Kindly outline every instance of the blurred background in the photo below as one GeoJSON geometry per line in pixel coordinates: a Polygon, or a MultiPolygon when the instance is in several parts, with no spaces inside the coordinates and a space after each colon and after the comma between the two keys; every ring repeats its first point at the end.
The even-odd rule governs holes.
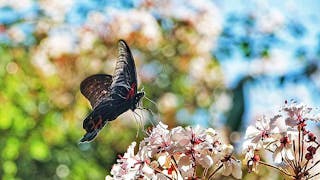
{"type": "MultiPolygon", "coordinates": [[[[144,136],[135,137],[138,129],[133,113],[129,111],[105,127],[93,142],[85,144],[78,144],[79,140],[85,132],[82,128],[82,122],[90,110],[89,102],[79,92],[79,83],[87,76],[98,73],[113,73],[117,56],[117,42],[120,38],[125,39],[131,48],[137,68],[139,89],[143,88],[148,98],[156,102],[157,106],[144,99],[143,106],[152,109],[170,128],[180,125],[198,125],[220,129],[237,148],[248,124],[263,114],[274,111],[287,100],[294,99],[319,108],[320,72],[319,66],[320,50],[320,1],[304,0],[267,1],[179,0],[81,0],[77,1],[73,0],[0,0],[0,173],[0,179],[103,179],[108,174],[118,155],[124,153],[131,142],[140,140],[144,136]]],[[[244,175],[244,179],[252,179],[276,175],[262,169],[260,175],[244,175]]],[[[155,117],[144,113],[146,126],[150,126],[150,119],[155,117]]]]}

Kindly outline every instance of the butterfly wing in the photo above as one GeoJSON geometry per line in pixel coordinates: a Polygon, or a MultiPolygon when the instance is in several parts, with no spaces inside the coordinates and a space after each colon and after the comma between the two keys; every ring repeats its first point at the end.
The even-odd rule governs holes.
{"type": "Polygon", "coordinates": [[[86,131],[86,133],[80,141],[81,142],[90,141],[94,139],[97,135],[100,130],[105,126],[115,110],[111,108],[113,107],[107,104],[111,104],[107,101],[109,100],[105,100],[95,108],[86,118],[83,123],[83,127],[86,131]]]}
{"type": "Polygon", "coordinates": [[[96,74],[86,78],[86,79],[81,82],[80,86],[80,90],[83,95],[89,100],[92,107],[94,109],[102,100],[104,98],[108,95],[110,91],[110,87],[112,83],[112,77],[111,75],[103,74],[96,74]]]}
{"type": "Polygon", "coordinates": [[[133,57],[131,52],[128,46],[125,41],[121,40],[119,42],[119,46],[118,50],[119,56],[117,61],[115,70],[111,86],[111,96],[114,98],[123,100],[127,100],[133,97],[137,92],[137,78],[135,65],[133,57]]]}

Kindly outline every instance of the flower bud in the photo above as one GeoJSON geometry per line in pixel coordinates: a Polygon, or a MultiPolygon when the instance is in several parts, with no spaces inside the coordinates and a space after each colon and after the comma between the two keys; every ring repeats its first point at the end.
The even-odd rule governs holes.
{"type": "Polygon", "coordinates": [[[315,141],[316,140],[316,136],[311,132],[309,132],[308,135],[309,140],[311,141],[315,141]]]}
{"type": "Polygon", "coordinates": [[[311,160],[313,157],[314,156],[310,153],[307,153],[305,156],[305,157],[307,160],[311,160]]]}

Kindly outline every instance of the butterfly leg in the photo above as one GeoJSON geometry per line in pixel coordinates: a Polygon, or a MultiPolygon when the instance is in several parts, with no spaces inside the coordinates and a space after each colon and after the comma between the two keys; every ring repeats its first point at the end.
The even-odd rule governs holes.
{"type": "Polygon", "coordinates": [[[143,107],[139,107],[136,109],[145,110],[151,114],[151,116],[150,121],[153,127],[154,127],[160,123],[158,122],[161,122],[160,118],[159,120],[160,115],[159,114],[155,114],[151,109],[143,107]]]}
{"type": "Polygon", "coordinates": [[[138,130],[136,135],[136,139],[138,137],[140,129],[141,129],[142,132],[144,132],[144,126],[142,121],[143,121],[142,117],[143,119],[143,113],[141,117],[137,112],[133,111],[134,112],[134,116],[138,126],[138,130]],[[135,113],[138,117],[138,119],[136,118],[135,113]]]}
{"type": "MultiPolygon", "coordinates": [[[[156,115],[152,110],[147,108],[141,107],[141,108],[146,110],[153,116],[151,117],[160,117],[160,115],[158,111],[156,115]]],[[[157,103],[152,100],[145,95],[144,98],[150,102],[155,106],[157,110],[159,109],[157,103]]],[[[154,118],[152,119],[156,121],[155,124],[154,126],[154,124],[155,123],[151,121],[151,122],[153,125],[154,127],[155,125],[160,124],[158,123],[161,122],[161,119],[159,118],[158,119],[154,118]]]]}

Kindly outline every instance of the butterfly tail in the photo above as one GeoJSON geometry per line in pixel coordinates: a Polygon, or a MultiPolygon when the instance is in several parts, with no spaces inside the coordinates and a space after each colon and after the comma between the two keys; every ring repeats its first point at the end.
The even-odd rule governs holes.
{"type": "Polygon", "coordinates": [[[88,132],[80,139],[80,143],[85,142],[89,142],[93,140],[97,135],[99,131],[98,129],[95,130],[91,132],[88,132]]]}

